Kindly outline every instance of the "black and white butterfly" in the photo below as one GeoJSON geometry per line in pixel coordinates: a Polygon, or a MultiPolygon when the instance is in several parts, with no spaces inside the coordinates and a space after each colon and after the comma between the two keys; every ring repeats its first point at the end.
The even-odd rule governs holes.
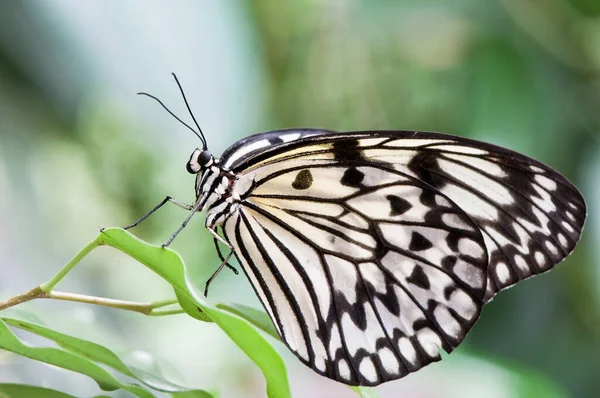
{"type": "Polygon", "coordinates": [[[586,206],[582,195],[567,179],[546,165],[508,149],[460,137],[436,133],[413,131],[379,131],[339,132],[316,129],[288,129],[257,134],[238,141],[217,158],[210,153],[200,129],[201,147],[193,151],[186,169],[196,176],[196,200],[191,206],[165,198],[191,211],[182,228],[196,211],[206,211],[205,227],[230,250],[219,270],[234,254],[284,342],[302,362],[323,376],[351,385],[375,385],[402,377],[440,359],[440,348],[450,352],[459,345],[477,320],[484,304],[500,291],[524,279],[549,270],[571,253],[580,237],[586,216],[586,206]]]}

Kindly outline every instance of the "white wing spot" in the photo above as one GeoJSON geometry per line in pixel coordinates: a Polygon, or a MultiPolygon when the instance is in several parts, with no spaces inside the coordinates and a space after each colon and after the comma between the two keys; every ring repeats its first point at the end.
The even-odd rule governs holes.
{"type": "Polygon", "coordinates": [[[477,313],[477,305],[473,300],[465,291],[456,289],[452,294],[448,302],[449,306],[455,310],[457,314],[470,321],[477,313]]]}
{"type": "Polygon", "coordinates": [[[558,251],[557,247],[550,241],[548,239],[545,243],[546,248],[554,255],[558,255],[558,251]]]}
{"type": "Polygon", "coordinates": [[[530,165],[530,169],[535,172],[538,173],[544,173],[545,171],[545,170],[539,167],[532,165],[530,165]]]}
{"type": "Polygon", "coordinates": [[[378,355],[382,364],[384,369],[390,374],[396,375],[400,374],[400,365],[397,358],[389,348],[385,347],[378,351],[378,355]]]}
{"type": "Polygon", "coordinates": [[[329,354],[331,358],[334,358],[337,350],[342,347],[341,340],[338,328],[338,326],[335,322],[332,327],[330,332],[331,338],[329,342],[329,354]]]}
{"type": "Polygon", "coordinates": [[[515,255],[514,258],[515,263],[519,269],[526,273],[530,272],[529,271],[529,267],[525,259],[520,255],[515,255]]]}
{"type": "Polygon", "coordinates": [[[482,276],[482,271],[477,268],[473,265],[459,259],[454,267],[454,272],[462,281],[466,282],[469,286],[477,288],[483,287],[485,280],[482,276]]]}
{"type": "Polygon", "coordinates": [[[536,251],[534,255],[535,257],[535,259],[539,266],[541,267],[545,266],[546,261],[546,257],[545,256],[542,252],[538,251],[536,251]]]}
{"type": "Polygon", "coordinates": [[[435,201],[438,206],[451,208],[452,207],[453,207],[449,201],[444,197],[440,195],[436,195],[435,197],[435,201]]]}
{"type": "Polygon", "coordinates": [[[543,175],[537,175],[533,178],[535,178],[536,182],[540,184],[543,187],[549,190],[553,191],[557,189],[557,183],[549,178],[543,175]]]}
{"type": "Polygon", "coordinates": [[[478,244],[474,241],[469,238],[463,238],[459,240],[458,248],[460,253],[469,255],[476,258],[480,258],[484,256],[484,250],[482,246],[478,244]]]}
{"type": "Polygon", "coordinates": [[[569,243],[566,238],[562,233],[559,233],[558,236],[559,243],[564,247],[566,248],[569,247],[569,243]]]}
{"type": "Polygon", "coordinates": [[[433,315],[443,331],[448,335],[453,337],[458,338],[462,329],[460,325],[457,321],[452,315],[447,308],[440,305],[438,305],[434,311],[433,315]]]}
{"type": "Polygon", "coordinates": [[[575,231],[571,225],[567,222],[566,221],[562,221],[561,225],[569,232],[574,233],[572,232],[576,232],[575,231]]]}
{"type": "Polygon", "coordinates": [[[323,372],[325,372],[326,369],[325,358],[321,356],[316,355],[313,363],[317,369],[323,372]]]}
{"type": "Polygon", "coordinates": [[[367,357],[364,357],[359,366],[359,371],[362,375],[364,377],[369,381],[372,382],[376,382],[378,379],[377,373],[375,367],[371,358],[367,357]]]}
{"type": "Polygon", "coordinates": [[[565,213],[567,217],[573,221],[576,221],[575,217],[570,211],[566,211],[565,213]]]}
{"type": "Polygon", "coordinates": [[[350,369],[346,360],[341,358],[338,362],[338,372],[341,378],[348,380],[350,380],[351,376],[350,369]]]}
{"type": "Polygon", "coordinates": [[[508,266],[503,262],[501,262],[496,265],[496,274],[501,283],[508,283],[510,279],[510,274],[508,266]]]}
{"type": "Polygon", "coordinates": [[[416,364],[417,358],[417,354],[412,342],[406,337],[401,337],[398,342],[398,347],[401,353],[404,357],[406,359],[412,364],[416,364]]]}
{"type": "Polygon", "coordinates": [[[435,358],[439,358],[440,356],[438,347],[442,347],[442,343],[438,334],[437,334],[429,328],[424,328],[417,333],[417,337],[418,341],[422,347],[429,357],[435,358]]]}
{"type": "Polygon", "coordinates": [[[296,140],[301,137],[299,136],[302,134],[298,133],[291,133],[287,134],[284,134],[279,136],[280,139],[285,142],[288,142],[296,140]]]}

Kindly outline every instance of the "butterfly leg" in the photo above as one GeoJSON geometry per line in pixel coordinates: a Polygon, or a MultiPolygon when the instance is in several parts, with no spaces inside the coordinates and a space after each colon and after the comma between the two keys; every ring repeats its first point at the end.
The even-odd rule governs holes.
{"type": "Polygon", "coordinates": [[[137,226],[155,212],[168,202],[170,202],[182,208],[187,210],[191,210],[194,206],[176,200],[169,196],[167,196],[158,204],[151,210],[134,223],[123,228],[126,230],[137,226]]]}
{"type": "MultiPolygon", "coordinates": [[[[222,255],[218,246],[218,242],[220,242],[226,245],[229,250],[232,251],[233,247],[219,235],[218,234],[212,227],[206,226],[208,230],[213,236],[214,241],[217,252],[221,260],[224,261],[222,255]]],[[[225,264],[237,275],[238,275],[238,271],[234,267],[229,264],[225,264]]]]}
{"type": "Polygon", "coordinates": [[[221,264],[208,280],[205,286],[205,289],[204,293],[205,297],[207,297],[208,289],[210,284],[214,279],[220,272],[227,263],[233,253],[233,251],[231,251],[224,259],[223,257],[223,261],[221,264]]]}
{"type": "Polygon", "coordinates": [[[190,220],[195,213],[199,211],[202,205],[203,205],[202,202],[198,202],[194,207],[190,206],[190,212],[182,224],[168,240],[164,243],[162,245],[163,248],[167,247],[175,238],[187,225],[190,220]]]}
{"type": "Polygon", "coordinates": [[[211,226],[207,225],[205,225],[205,226],[209,232],[213,235],[214,239],[215,239],[222,243],[226,246],[231,250],[234,248],[218,234],[211,226]]]}
{"type": "Polygon", "coordinates": [[[235,276],[239,274],[238,270],[231,265],[227,262],[226,262],[222,253],[219,246],[218,247],[218,242],[216,238],[214,238],[214,244],[218,255],[221,261],[226,263],[225,265],[234,272],[235,276]]]}

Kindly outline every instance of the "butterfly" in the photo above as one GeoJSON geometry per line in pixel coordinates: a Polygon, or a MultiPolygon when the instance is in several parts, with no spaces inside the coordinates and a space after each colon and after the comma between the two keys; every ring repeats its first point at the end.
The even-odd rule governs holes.
{"type": "Polygon", "coordinates": [[[558,172],[531,158],[494,145],[445,134],[416,131],[372,131],[340,132],[318,129],[286,129],[252,135],[233,144],[218,158],[208,150],[206,139],[192,113],[177,77],[173,74],[198,132],[182,121],[152,95],[169,113],[196,134],[203,145],[192,152],[186,170],[196,176],[194,204],[185,204],[168,197],[132,227],[169,201],[191,211],[184,223],[163,246],[168,245],[196,212],[205,211],[205,226],[212,235],[222,263],[206,286],[235,255],[285,345],[306,365],[325,377],[350,385],[375,385],[400,378],[440,359],[440,350],[453,351],[464,339],[477,320],[484,305],[500,291],[534,275],[548,271],[574,251],[586,219],[586,203],[577,188],[558,172]],[[230,249],[227,257],[221,253],[218,242],[230,249]]]}

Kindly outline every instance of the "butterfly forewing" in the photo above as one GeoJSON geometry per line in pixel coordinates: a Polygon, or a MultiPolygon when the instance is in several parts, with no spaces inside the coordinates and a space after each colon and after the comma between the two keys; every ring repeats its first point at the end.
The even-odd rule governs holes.
{"type": "Polygon", "coordinates": [[[585,202],[577,189],[561,175],[544,164],[510,150],[468,139],[436,133],[396,131],[361,132],[330,134],[318,130],[322,135],[304,138],[254,154],[243,166],[246,171],[260,169],[262,175],[283,171],[285,163],[292,165],[291,159],[313,162],[352,164],[382,163],[424,182],[448,196],[474,220],[483,233],[490,259],[486,301],[491,299],[497,292],[533,275],[547,271],[567,256],[574,248],[579,239],[586,216],[585,202]]]}
{"type": "Polygon", "coordinates": [[[243,167],[249,164],[249,160],[255,158],[271,149],[282,146],[284,144],[294,142],[304,138],[319,135],[335,133],[333,131],[318,129],[310,129],[290,129],[280,130],[257,134],[252,135],[238,141],[226,150],[221,157],[223,167],[230,170],[234,170],[239,167],[243,167]]]}
{"type": "Polygon", "coordinates": [[[349,384],[374,385],[406,375],[439,358],[438,347],[450,351],[461,342],[478,317],[483,304],[497,292],[529,276],[548,270],[570,253],[579,238],[585,217],[585,204],[579,192],[565,178],[544,165],[517,153],[479,142],[440,134],[403,131],[338,133],[322,130],[283,130],[249,137],[226,151],[220,163],[238,175],[233,189],[239,205],[224,217],[223,231],[283,340],[302,361],[325,376],[349,384]]]}

